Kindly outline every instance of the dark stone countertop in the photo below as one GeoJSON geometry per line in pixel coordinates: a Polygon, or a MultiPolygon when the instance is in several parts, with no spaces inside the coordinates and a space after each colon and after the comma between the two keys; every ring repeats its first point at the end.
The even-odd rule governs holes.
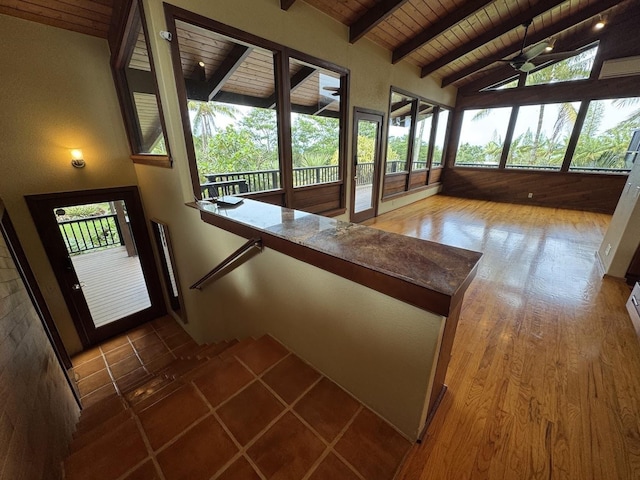
{"type": "MultiPolygon", "coordinates": [[[[205,220],[208,215],[231,221],[265,233],[349,263],[437,294],[451,299],[458,294],[463,294],[475,272],[481,253],[401,235],[347,222],[248,199],[244,199],[243,203],[232,207],[224,207],[208,202],[197,202],[205,220]]],[[[443,314],[439,308],[430,309],[419,301],[408,302],[423,308],[443,314]]],[[[394,287],[392,292],[383,292],[399,298],[403,295],[393,295],[394,287]]],[[[210,223],[216,224],[214,218],[210,223]]]]}

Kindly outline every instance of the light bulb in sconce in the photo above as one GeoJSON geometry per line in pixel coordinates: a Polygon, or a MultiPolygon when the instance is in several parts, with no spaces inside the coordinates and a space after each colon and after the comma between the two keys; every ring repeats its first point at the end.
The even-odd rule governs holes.
{"type": "Polygon", "coordinates": [[[600,30],[604,28],[607,22],[607,21],[606,17],[602,16],[599,16],[598,19],[597,23],[594,25],[594,29],[596,30],[600,30]]]}
{"type": "Polygon", "coordinates": [[[78,149],[73,149],[70,151],[72,159],[71,163],[73,167],[78,168],[83,168],[86,164],[84,159],[83,156],[82,150],[78,149]]]}

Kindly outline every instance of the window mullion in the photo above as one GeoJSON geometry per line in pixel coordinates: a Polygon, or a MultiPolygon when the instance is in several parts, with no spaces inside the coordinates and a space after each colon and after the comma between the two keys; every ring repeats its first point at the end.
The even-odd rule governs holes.
{"type": "Polygon", "coordinates": [[[291,121],[291,94],[290,96],[291,85],[289,73],[289,56],[285,50],[274,53],[275,71],[275,82],[277,94],[277,115],[280,169],[285,198],[284,205],[290,208],[293,208],[293,171],[292,148],[291,121]]]}
{"type": "Polygon", "coordinates": [[[568,172],[576,149],[577,145],[590,105],[590,101],[584,101],[581,105],[576,117],[576,119],[572,133],[567,148],[561,169],[562,172],[568,172]]]}

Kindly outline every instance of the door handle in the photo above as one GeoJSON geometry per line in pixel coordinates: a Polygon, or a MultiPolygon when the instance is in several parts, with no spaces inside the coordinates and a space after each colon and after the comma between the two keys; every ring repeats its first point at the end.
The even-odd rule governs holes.
{"type": "Polygon", "coordinates": [[[85,283],[81,282],[79,283],[73,284],[72,287],[73,290],[77,291],[81,290],[85,285],[86,287],[85,283]]]}

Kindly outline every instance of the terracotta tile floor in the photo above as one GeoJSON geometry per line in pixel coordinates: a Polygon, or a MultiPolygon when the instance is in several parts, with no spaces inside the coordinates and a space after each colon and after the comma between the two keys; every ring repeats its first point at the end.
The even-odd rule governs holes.
{"type": "Polygon", "coordinates": [[[85,410],[80,425],[82,437],[65,462],[66,479],[125,480],[143,479],[236,480],[391,480],[412,444],[385,422],[332,382],[268,336],[235,344],[221,355],[201,364],[176,383],[170,394],[150,405],[141,403],[139,408],[124,408],[122,402],[104,398],[113,395],[139,376],[152,374],[182,355],[195,351],[197,346],[170,317],[163,317],[73,358],[75,374],[85,408],[102,401],[96,408],[85,410]],[[115,406],[117,415],[104,419],[98,409],[104,404],[115,406]]]}

